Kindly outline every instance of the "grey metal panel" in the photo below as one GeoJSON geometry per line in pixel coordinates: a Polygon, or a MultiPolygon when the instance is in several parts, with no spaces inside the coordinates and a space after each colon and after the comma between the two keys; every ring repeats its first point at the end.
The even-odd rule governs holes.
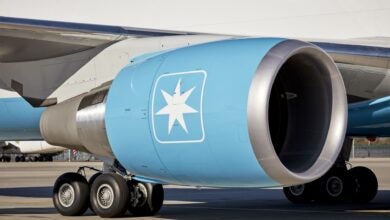
{"type": "MultiPolygon", "coordinates": [[[[337,65],[343,77],[348,95],[349,95],[363,99],[372,99],[390,95],[390,48],[385,46],[374,46],[353,44],[316,42],[315,44],[319,46],[331,55],[334,61],[337,65]]],[[[384,41],[389,42],[389,38],[384,41]]]]}
{"type": "Polygon", "coordinates": [[[80,140],[87,149],[97,155],[109,157],[113,157],[113,153],[111,149],[109,144],[105,127],[105,101],[108,90],[107,87],[102,89],[97,90],[85,96],[80,104],[79,109],[76,116],[77,126],[78,135],[80,140]]]}
{"type": "Polygon", "coordinates": [[[346,88],[348,94],[353,96],[358,97],[364,100],[368,99],[372,99],[390,95],[390,69],[381,68],[351,64],[338,63],[337,65],[342,75],[346,88]]]}
{"type": "Polygon", "coordinates": [[[72,148],[77,149],[81,151],[88,152],[83,145],[79,138],[77,130],[76,118],[76,114],[78,109],[79,104],[84,96],[83,94],[76,97],[63,102],[57,105],[47,108],[43,113],[41,117],[40,124],[40,128],[42,136],[46,141],[50,144],[72,148]]]}
{"type": "Polygon", "coordinates": [[[105,157],[113,158],[113,154],[109,144],[105,128],[105,122],[104,120],[106,95],[110,86],[106,84],[106,86],[78,96],[65,101],[56,105],[47,108],[42,115],[40,122],[40,127],[43,138],[49,143],[54,145],[63,146],[105,157]]]}

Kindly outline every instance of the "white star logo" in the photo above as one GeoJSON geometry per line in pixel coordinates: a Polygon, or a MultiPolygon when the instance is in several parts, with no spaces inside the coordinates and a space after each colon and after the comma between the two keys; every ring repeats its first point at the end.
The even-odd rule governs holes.
{"type": "Polygon", "coordinates": [[[162,94],[167,104],[167,105],[157,112],[156,115],[169,115],[168,132],[168,134],[170,134],[173,126],[176,120],[177,120],[185,132],[188,133],[188,131],[184,118],[183,114],[192,113],[197,113],[198,111],[187,105],[186,102],[189,97],[195,88],[195,87],[192,88],[182,94],[181,95],[180,89],[181,91],[181,79],[179,79],[176,86],[175,91],[173,95],[168,94],[166,91],[162,90],[161,91],[162,94]]]}

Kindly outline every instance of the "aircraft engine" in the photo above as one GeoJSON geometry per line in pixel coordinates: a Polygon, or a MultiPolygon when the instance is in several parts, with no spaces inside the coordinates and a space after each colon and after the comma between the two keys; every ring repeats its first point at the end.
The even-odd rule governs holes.
{"type": "Polygon", "coordinates": [[[136,58],[118,74],[111,86],[102,87],[46,109],[42,116],[40,124],[42,135],[47,142],[55,145],[76,147],[81,150],[104,156],[115,158],[138,179],[188,185],[230,187],[253,187],[291,185],[309,182],[321,177],[333,164],[340,152],[346,130],[347,112],[346,93],[341,75],[330,57],[316,46],[302,41],[275,38],[251,38],[218,41],[149,54],[136,58]]]}

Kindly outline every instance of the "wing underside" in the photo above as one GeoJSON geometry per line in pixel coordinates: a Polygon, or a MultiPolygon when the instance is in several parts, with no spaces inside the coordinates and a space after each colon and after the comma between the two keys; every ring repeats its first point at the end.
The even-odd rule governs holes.
{"type": "MultiPolygon", "coordinates": [[[[41,93],[30,90],[34,88],[41,89],[45,87],[56,88],[99,52],[116,42],[126,39],[147,37],[181,35],[193,35],[197,33],[145,29],[128,27],[119,27],[89,24],[83,24],[52,21],[46,21],[4,17],[0,17],[0,88],[17,92],[34,106],[42,106],[55,104],[57,100],[47,100],[43,98],[51,92],[46,89],[45,95],[34,95],[41,93]],[[49,86],[33,80],[41,78],[37,75],[31,76],[28,71],[20,71],[21,66],[26,65],[23,69],[40,68],[33,64],[37,61],[49,61],[60,57],[73,59],[72,65],[58,65],[54,69],[50,62],[48,70],[44,69],[40,74],[61,74],[57,78],[63,79],[54,81],[49,86]]],[[[337,64],[339,69],[343,76],[350,102],[381,97],[390,95],[390,48],[383,46],[372,46],[349,43],[338,43],[328,41],[324,42],[312,42],[329,53],[337,64]]],[[[390,39],[380,39],[390,45],[390,39]]]]}
{"type": "MultiPolygon", "coordinates": [[[[376,98],[390,95],[390,48],[382,46],[374,46],[338,43],[323,43],[315,42],[315,44],[329,53],[336,63],[343,77],[347,92],[349,96],[349,101],[352,102],[376,98]]],[[[390,44],[390,38],[386,39],[390,44]]],[[[382,42],[385,39],[381,39],[382,42]]]]}
{"type": "Polygon", "coordinates": [[[87,63],[96,55],[109,46],[124,39],[162,36],[183,35],[188,35],[193,33],[155,30],[127,27],[119,27],[99,25],[46,21],[4,17],[0,17],[0,89],[14,91],[24,98],[33,106],[46,106],[58,103],[55,98],[47,98],[51,93],[87,63]]]}

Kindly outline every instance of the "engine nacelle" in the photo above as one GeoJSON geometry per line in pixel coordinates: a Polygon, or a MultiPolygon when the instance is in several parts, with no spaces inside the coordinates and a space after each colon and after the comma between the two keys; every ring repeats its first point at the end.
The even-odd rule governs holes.
{"type": "Polygon", "coordinates": [[[205,186],[238,186],[243,187],[289,185],[304,183],[320,178],[333,164],[340,152],[346,130],[347,108],[346,95],[341,75],[330,57],[318,47],[301,41],[270,38],[264,39],[236,39],[202,44],[144,56],[123,69],[113,82],[107,96],[95,101],[96,91],[76,97],[68,101],[49,108],[44,112],[41,121],[41,132],[47,142],[59,145],[78,145],[80,150],[117,158],[125,168],[141,178],[171,183],[205,186]]]}

